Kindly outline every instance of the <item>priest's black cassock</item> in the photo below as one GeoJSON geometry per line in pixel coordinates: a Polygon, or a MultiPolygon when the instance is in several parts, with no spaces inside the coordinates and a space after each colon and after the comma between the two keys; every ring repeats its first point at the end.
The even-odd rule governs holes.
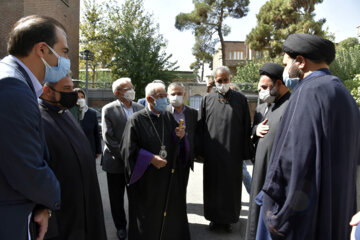
{"type": "Polygon", "coordinates": [[[175,171],[172,178],[166,218],[163,230],[163,240],[188,240],[190,237],[186,209],[186,170],[189,166],[185,163],[189,158],[189,145],[185,136],[178,145],[178,139],[175,134],[175,129],[178,125],[170,112],[165,112],[157,115],[146,108],[133,114],[126,124],[121,145],[121,155],[125,162],[127,182],[129,183],[128,189],[129,207],[129,229],[128,240],[159,240],[162,223],[166,197],[169,184],[172,166],[175,160],[175,171]],[[164,133],[163,143],[166,147],[167,155],[166,159],[168,164],[165,167],[158,169],[150,163],[151,159],[154,155],[159,155],[162,137],[164,133]]]}
{"type": "Polygon", "coordinates": [[[282,96],[282,97],[272,104],[264,103],[258,105],[255,111],[252,132],[253,141],[257,146],[255,156],[254,169],[253,169],[250,199],[249,215],[248,218],[245,240],[255,240],[260,208],[255,202],[255,198],[262,188],[264,183],[269,160],[273,144],[278,127],[283,114],[287,106],[291,94],[288,92],[282,96]],[[269,132],[262,138],[256,137],[256,128],[264,119],[268,119],[267,125],[269,126],[269,132]]]}
{"type": "Polygon", "coordinates": [[[43,101],[40,104],[40,109],[43,120],[46,140],[50,155],[49,166],[54,172],[60,183],[61,191],[61,207],[59,211],[54,212],[49,222],[49,228],[47,233],[45,239],[68,240],[106,240],[106,235],[101,197],[95,164],[90,145],[80,126],[72,116],[69,111],[59,111],[60,109],[43,101]]]}
{"type": "Polygon", "coordinates": [[[356,210],[355,206],[356,198],[355,184],[357,163],[360,158],[360,130],[359,126],[360,118],[359,110],[353,98],[340,80],[336,77],[331,75],[328,69],[321,69],[313,72],[297,84],[291,97],[279,127],[275,140],[263,189],[263,207],[262,211],[264,222],[271,233],[273,239],[312,240],[324,239],[339,240],[349,239],[350,235],[349,221],[356,210]],[[276,232],[280,232],[283,236],[276,232]]]}
{"type": "Polygon", "coordinates": [[[228,224],[238,222],[241,208],[242,174],[242,161],[251,158],[250,134],[251,129],[249,109],[246,97],[242,94],[230,89],[224,96],[220,94],[215,89],[203,98],[199,115],[200,120],[198,129],[200,137],[199,141],[201,145],[199,154],[204,157],[203,175],[204,195],[204,212],[205,218],[219,224],[228,224]]]}

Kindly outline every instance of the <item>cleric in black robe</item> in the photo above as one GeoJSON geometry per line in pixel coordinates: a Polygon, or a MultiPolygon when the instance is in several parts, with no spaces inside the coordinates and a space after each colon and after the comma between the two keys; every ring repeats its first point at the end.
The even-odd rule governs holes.
{"type": "Polygon", "coordinates": [[[61,203],[60,210],[53,212],[45,239],[62,240],[106,240],[106,235],[101,197],[94,160],[90,145],[80,126],[69,111],[65,109],[75,105],[77,98],[77,93],[73,91],[73,84],[71,78],[65,77],[55,84],[46,83],[40,104],[40,109],[43,121],[45,135],[50,157],[48,164],[54,172],[60,183],[61,193],[61,203]]]}
{"type": "MultiPolygon", "coordinates": [[[[359,110],[353,98],[340,80],[336,77],[331,75],[328,66],[335,57],[335,48],[332,42],[313,35],[305,34],[293,34],[288,37],[283,46],[285,52],[283,62],[285,67],[283,80],[287,86],[291,86],[293,81],[298,82],[294,89],[283,117],[276,137],[263,190],[257,198],[264,203],[261,212],[266,227],[270,232],[272,239],[295,239],[318,240],[322,239],[343,240],[350,239],[350,228],[349,221],[355,212],[356,194],[355,188],[356,170],[357,163],[360,158],[360,130],[359,126],[360,118],[359,110]]],[[[267,239],[263,235],[259,235],[257,239],[267,239]]]]}
{"type": "Polygon", "coordinates": [[[204,194],[204,214],[206,219],[211,221],[210,226],[210,230],[223,226],[227,231],[231,231],[231,224],[238,222],[241,208],[242,174],[242,161],[251,158],[250,133],[250,117],[248,105],[246,97],[242,94],[229,88],[231,75],[229,69],[225,67],[221,67],[215,70],[215,79],[216,89],[211,92],[203,98],[199,115],[199,131],[200,137],[199,141],[201,145],[199,154],[204,158],[203,174],[204,194]]]}
{"type": "Polygon", "coordinates": [[[252,141],[257,145],[256,149],[254,166],[253,169],[250,199],[249,213],[245,240],[255,240],[260,208],[256,203],[255,200],[256,195],[260,192],[263,186],[274,140],[280,121],[288,103],[291,94],[288,88],[284,84],[282,80],[282,76],[284,68],[278,64],[272,63],[266,63],[259,69],[260,76],[259,85],[258,83],[259,98],[264,102],[256,107],[252,131],[252,141]]]}
{"type": "Polygon", "coordinates": [[[189,158],[188,154],[189,152],[187,138],[183,137],[185,133],[184,128],[177,128],[178,124],[175,120],[170,112],[166,111],[167,101],[165,87],[162,83],[150,83],[146,88],[146,93],[148,105],[146,108],[135,113],[129,119],[125,128],[121,145],[121,155],[125,162],[126,174],[128,184],[129,212],[129,227],[128,240],[156,240],[160,239],[161,229],[163,234],[161,239],[165,240],[185,240],[190,239],[186,209],[186,173],[189,167],[187,163],[189,158]],[[169,191],[165,221],[163,227],[165,205],[168,191],[169,191]],[[174,163],[176,169],[172,175],[171,186],[169,186],[171,171],[174,163]],[[162,149],[166,151],[166,155],[161,155],[165,153],[162,149]],[[178,137],[182,138],[180,141],[178,137]]]}

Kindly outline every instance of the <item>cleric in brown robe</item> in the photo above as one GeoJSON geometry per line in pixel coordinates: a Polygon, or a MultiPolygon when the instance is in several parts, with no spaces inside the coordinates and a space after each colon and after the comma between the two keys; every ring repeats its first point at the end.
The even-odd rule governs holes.
{"type": "Polygon", "coordinates": [[[53,212],[45,239],[60,240],[106,240],[106,234],[102,204],[94,159],[90,145],[83,131],[70,112],[66,109],[71,107],[77,102],[77,93],[73,91],[73,84],[71,78],[67,76],[63,78],[57,83],[46,83],[41,96],[40,109],[43,121],[45,136],[50,155],[49,166],[54,172],[60,183],[61,193],[61,203],[60,210],[53,212]]]}

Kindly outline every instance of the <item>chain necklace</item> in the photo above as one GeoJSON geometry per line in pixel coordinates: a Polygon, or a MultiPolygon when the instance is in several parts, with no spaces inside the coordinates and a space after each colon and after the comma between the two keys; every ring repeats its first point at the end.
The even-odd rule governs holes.
{"type": "Polygon", "coordinates": [[[162,137],[160,140],[160,136],[156,129],[154,124],[151,118],[149,111],[147,109],[147,113],[151,123],[157,136],[159,141],[161,145],[161,150],[160,148],[159,156],[164,159],[167,157],[166,145],[165,147],[164,143],[164,121],[162,115],[160,115],[162,122],[162,137]]]}

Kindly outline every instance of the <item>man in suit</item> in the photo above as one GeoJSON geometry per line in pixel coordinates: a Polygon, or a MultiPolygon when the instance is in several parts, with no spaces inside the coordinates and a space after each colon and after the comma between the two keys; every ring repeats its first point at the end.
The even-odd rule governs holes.
{"type": "Polygon", "coordinates": [[[117,235],[119,239],[125,239],[127,234],[126,229],[127,222],[124,207],[124,194],[126,185],[124,171],[124,162],[120,155],[120,144],[127,119],[135,112],[141,110],[144,106],[134,102],[135,92],[130,78],[120,78],[112,83],[112,89],[114,94],[118,99],[104,106],[102,110],[102,135],[105,145],[103,153],[102,165],[102,169],[107,172],[108,189],[113,220],[117,229],[117,235]]]}
{"type": "Polygon", "coordinates": [[[9,55],[0,61],[0,166],[0,240],[22,240],[29,239],[29,223],[32,215],[38,227],[36,235],[37,239],[43,239],[47,229],[50,213],[49,209],[58,209],[60,205],[60,190],[59,183],[54,174],[47,164],[48,155],[40,113],[38,106],[38,98],[42,92],[41,82],[48,81],[58,82],[70,69],[70,61],[68,57],[68,48],[65,28],[57,21],[49,17],[33,15],[22,18],[16,22],[11,31],[8,46],[9,55]]]}
{"type": "MultiPolygon", "coordinates": [[[[170,104],[166,109],[171,112],[178,123],[180,119],[183,119],[186,133],[187,137],[189,141],[189,153],[190,157],[188,163],[193,171],[194,154],[195,136],[195,132],[197,121],[198,115],[198,111],[195,109],[185,105],[184,100],[186,94],[185,90],[185,86],[181,83],[173,82],[168,87],[168,96],[170,104]]],[[[188,183],[189,173],[189,167],[187,167],[186,180],[186,184],[188,183]]]]}

